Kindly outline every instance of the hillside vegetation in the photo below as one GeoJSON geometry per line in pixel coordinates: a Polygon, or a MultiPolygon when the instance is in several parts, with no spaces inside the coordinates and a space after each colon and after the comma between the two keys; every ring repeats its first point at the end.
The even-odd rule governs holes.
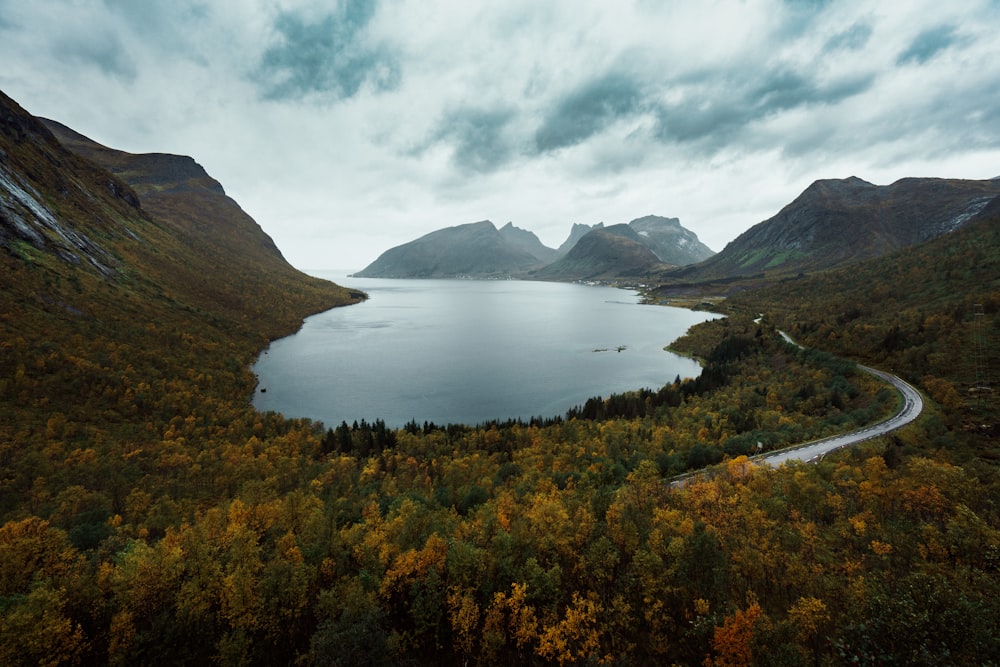
{"type": "Polygon", "coordinates": [[[980,214],[977,221],[954,233],[899,252],[889,261],[869,261],[843,270],[785,281],[771,288],[731,297],[729,306],[767,313],[768,319],[803,342],[843,357],[857,359],[888,369],[923,388],[946,409],[944,413],[954,426],[986,425],[993,436],[998,417],[998,399],[988,386],[1000,372],[1000,197],[980,214]]]}
{"type": "MultiPolygon", "coordinates": [[[[148,186],[121,154],[109,173],[64,151],[40,127],[19,116],[23,133],[4,131],[0,165],[27,178],[58,219],[107,250],[109,272],[51,251],[59,239],[34,244],[10,232],[0,258],[0,664],[702,664],[706,665],[991,664],[1000,653],[1000,488],[995,459],[995,397],[965,392],[965,342],[979,321],[996,341],[1000,245],[995,219],[844,275],[824,275],[729,300],[730,317],[699,325],[675,345],[705,362],[703,375],[649,391],[593,399],[562,417],[480,426],[417,424],[396,431],[365,422],[333,428],[251,410],[249,364],[269,337],[293,329],[305,313],[361,297],[292,272],[203,177],[159,177],[148,186]],[[756,470],[743,455],[870,423],[896,409],[894,393],[828,351],[884,366],[917,381],[931,397],[930,414],[902,432],[811,464],[756,470]],[[712,464],[717,472],[673,490],[674,474],[712,464]],[[783,343],[776,324],[817,348],[803,351],[783,343]]],[[[989,367],[1000,369],[992,342],[989,367]]]]}

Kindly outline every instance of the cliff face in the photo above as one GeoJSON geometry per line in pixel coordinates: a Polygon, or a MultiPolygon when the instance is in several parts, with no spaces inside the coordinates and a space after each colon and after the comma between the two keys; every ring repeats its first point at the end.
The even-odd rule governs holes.
{"type": "Polygon", "coordinates": [[[145,217],[135,192],[124,182],[93,164],[74,155],[63,147],[46,127],[9,98],[0,93],[0,247],[15,258],[34,263],[47,262],[51,259],[108,278],[116,276],[122,266],[115,247],[134,236],[133,226],[140,225],[145,217]]]}
{"type": "Polygon", "coordinates": [[[533,232],[516,227],[509,221],[505,226],[499,229],[500,236],[510,247],[519,249],[529,253],[541,263],[547,263],[556,259],[559,255],[558,251],[544,245],[533,232]]]}
{"type": "MultiPolygon", "coordinates": [[[[359,300],[363,295],[305,275],[290,266],[266,234],[191,157],[160,154],[133,155],[102,146],[56,122],[36,118],[0,92],[0,269],[4,309],[14,320],[34,303],[43,305],[38,326],[51,332],[75,322],[63,319],[67,312],[112,322],[127,318],[152,321],[177,317],[206,318],[249,335],[255,343],[290,332],[310,313],[359,300]]],[[[124,335],[124,327],[107,334],[124,335]]]]}
{"type": "MultiPolygon", "coordinates": [[[[306,275],[289,265],[270,237],[259,226],[192,157],[160,153],[132,154],[106,147],[57,122],[41,119],[35,122],[52,140],[59,151],[77,164],[84,164],[109,184],[105,189],[116,194],[125,205],[141,206],[134,223],[123,219],[121,243],[116,244],[113,254],[126,262],[125,272],[156,286],[158,292],[197,310],[265,328],[269,337],[289,331],[305,314],[358,300],[364,296],[306,275]]],[[[88,225],[84,216],[76,227],[88,225]]]]}

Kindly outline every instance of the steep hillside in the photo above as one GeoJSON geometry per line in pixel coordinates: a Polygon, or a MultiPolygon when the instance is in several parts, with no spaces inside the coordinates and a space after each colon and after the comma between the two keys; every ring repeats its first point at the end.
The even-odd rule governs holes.
{"type": "MultiPolygon", "coordinates": [[[[770,318],[805,343],[845,356],[890,369],[917,384],[926,384],[927,378],[945,378],[957,391],[953,396],[973,399],[988,370],[1000,368],[1000,197],[995,199],[958,230],[878,258],[812,276],[784,281],[767,288],[729,298],[733,306],[765,310],[770,318]]],[[[994,397],[991,401],[1000,417],[1000,406],[994,397]]],[[[933,392],[934,382],[924,388],[933,392]]]]}
{"type": "Polygon", "coordinates": [[[542,263],[533,253],[523,247],[523,235],[517,234],[512,226],[502,235],[490,221],[482,221],[437,230],[408,243],[387,250],[367,267],[355,275],[365,277],[398,278],[446,278],[465,277],[480,278],[503,277],[521,273],[542,263]]]}
{"type": "Polygon", "coordinates": [[[146,252],[135,260],[141,264],[141,272],[160,287],[170,298],[216,314],[222,314],[264,328],[269,337],[277,336],[302,318],[302,299],[314,304],[306,308],[309,313],[328,304],[346,303],[361,297],[297,271],[286,262],[272,240],[225,192],[222,186],[190,157],[165,154],[130,154],[105,147],[54,121],[44,120],[46,125],[61,143],[75,153],[105,168],[131,187],[158,230],[169,236],[155,243],[155,252],[146,252]],[[261,298],[270,294],[283,296],[271,300],[261,298]],[[284,322],[275,329],[276,318],[284,322]]]}
{"type": "Polygon", "coordinates": [[[531,274],[532,278],[542,280],[573,281],[582,280],[615,280],[629,278],[641,278],[668,268],[644,242],[643,238],[628,225],[621,224],[607,227],[595,228],[582,237],[567,254],[549,265],[531,274]]]}
{"type": "Polygon", "coordinates": [[[958,228],[981,211],[992,198],[1000,194],[1000,181],[978,181],[924,178],[907,178],[887,186],[877,186],[855,177],[817,181],[772,218],[758,224],[742,234],[717,255],[699,264],[672,272],[666,278],[678,281],[701,281],[759,274],[791,274],[826,269],[880,256],[915,243],[925,241],[958,228]]]}
{"type": "MultiPolygon", "coordinates": [[[[10,446],[44,426],[54,413],[75,424],[79,434],[105,429],[108,418],[118,425],[151,418],[154,401],[182,405],[176,394],[166,398],[168,384],[203,405],[212,402],[193,388],[211,376],[213,389],[246,400],[254,383],[246,368],[268,339],[294,331],[305,315],[362,298],[336,285],[304,276],[288,265],[263,233],[190,158],[167,156],[130,156],[97,146],[91,153],[132,166],[118,176],[66,148],[46,126],[0,93],[0,342],[0,411],[6,418],[0,425],[0,439],[10,446]],[[135,400],[137,384],[154,390],[144,402],[135,400]],[[217,352],[208,360],[199,355],[209,348],[217,352]]],[[[57,128],[78,149],[96,144],[57,128]]]]}
{"type": "Polygon", "coordinates": [[[107,278],[121,276],[122,262],[116,247],[134,238],[131,226],[140,227],[149,223],[140,208],[137,194],[124,183],[96,166],[65,151],[47,130],[6,96],[0,93],[0,245],[8,254],[7,261],[14,259],[33,265],[51,263],[64,269],[72,267],[107,278]]]}

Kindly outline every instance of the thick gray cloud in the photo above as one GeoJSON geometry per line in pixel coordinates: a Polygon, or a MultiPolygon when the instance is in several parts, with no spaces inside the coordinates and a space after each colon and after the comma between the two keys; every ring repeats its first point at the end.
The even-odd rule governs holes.
{"type": "Polygon", "coordinates": [[[959,40],[955,26],[949,25],[943,25],[928,29],[917,35],[910,45],[897,59],[897,63],[901,65],[912,63],[922,64],[926,62],[953,45],[959,40]]]}
{"type": "Polygon", "coordinates": [[[861,0],[716,0],[712,3],[608,2],[601,0],[470,2],[459,0],[173,0],[167,3],[126,0],[0,0],[0,88],[32,112],[57,119],[103,143],[127,150],[181,152],[195,157],[261,225],[296,266],[360,268],[387,248],[438,228],[488,218],[533,230],[549,245],[559,245],[572,223],[621,222],[650,213],[677,217],[716,250],[793,199],[815,179],[856,175],[878,184],[915,175],[986,178],[1000,173],[1000,8],[994,0],[942,3],[932,0],[872,5],[861,0]]]}
{"type": "Polygon", "coordinates": [[[431,144],[440,141],[453,142],[453,160],[460,169],[478,172],[489,172],[501,168],[515,153],[514,141],[507,131],[515,113],[511,108],[465,108],[447,112],[439,125],[437,132],[431,139],[431,144]]]}
{"type": "Polygon", "coordinates": [[[555,103],[536,134],[536,146],[542,152],[554,150],[579,143],[598,133],[621,117],[633,114],[640,108],[642,97],[640,88],[634,80],[623,74],[609,74],[586,82],[555,103]]]}
{"type": "Polygon", "coordinates": [[[265,97],[272,99],[301,98],[316,92],[336,99],[354,96],[366,83],[377,90],[387,90],[398,84],[401,67],[387,47],[370,43],[366,38],[366,28],[375,14],[376,4],[369,0],[346,0],[336,11],[314,18],[294,12],[281,12],[274,21],[276,40],[263,52],[258,73],[265,97]]]}
{"type": "Polygon", "coordinates": [[[874,76],[862,74],[830,82],[820,82],[817,78],[788,69],[777,69],[754,77],[744,76],[735,77],[722,71],[707,77],[679,102],[665,105],[658,109],[656,135],[661,141],[698,144],[701,150],[711,153],[730,145],[742,135],[751,132],[754,124],[788,111],[819,105],[834,105],[848,98],[866,92],[875,82],[874,76]]]}
{"type": "Polygon", "coordinates": [[[96,33],[74,33],[69,35],[55,46],[55,53],[59,58],[75,61],[87,66],[94,66],[106,74],[130,82],[134,81],[138,72],[134,61],[128,49],[118,36],[108,31],[101,31],[96,33]]]}
{"type": "Polygon", "coordinates": [[[848,28],[835,34],[827,40],[823,50],[828,53],[833,53],[840,50],[858,50],[864,48],[868,43],[873,33],[873,28],[871,24],[867,22],[859,22],[852,25],[848,28]]]}

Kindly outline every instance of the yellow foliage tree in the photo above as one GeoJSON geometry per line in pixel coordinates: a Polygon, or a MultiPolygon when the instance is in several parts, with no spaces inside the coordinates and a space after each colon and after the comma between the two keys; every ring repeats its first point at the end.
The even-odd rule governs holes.
{"type": "Polygon", "coordinates": [[[565,611],[563,617],[556,622],[541,629],[536,653],[540,656],[549,660],[554,660],[561,665],[593,659],[600,661],[600,639],[598,617],[603,608],[594,598],[581,596],[578,592],[573,592],[572,601],[565,611]]]}

